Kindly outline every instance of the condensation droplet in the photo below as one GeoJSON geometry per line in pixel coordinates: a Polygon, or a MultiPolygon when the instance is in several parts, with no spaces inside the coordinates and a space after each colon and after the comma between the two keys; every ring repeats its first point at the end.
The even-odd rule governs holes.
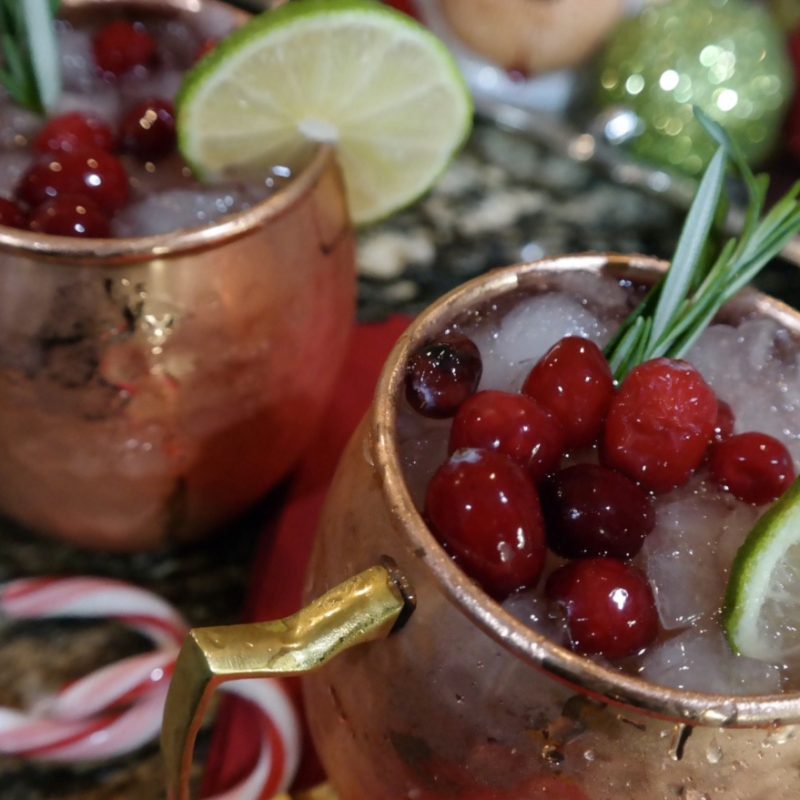
{"type": "Polygon", "coordinates": [[[723,749],[716,740],[712,740],[706,749],[706,760],[711,764],[717,764],[722,760],[723,754],[723,749]]]}
{"type": "Polygon", "coordinates": [[[765,738],[764,746],[782,745],[794,739],[797,735],[798,729],[798,725],[789,725],[779,727],[769,732],[765,738]]]}

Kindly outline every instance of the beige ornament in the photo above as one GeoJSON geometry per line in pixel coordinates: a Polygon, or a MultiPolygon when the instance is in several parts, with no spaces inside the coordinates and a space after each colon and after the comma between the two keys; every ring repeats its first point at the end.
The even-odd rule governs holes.
{"type": "Polygon", "coordinates": [[[613,29],[624,13],[625,0],[440,0],[441,9],[450,28],[468,47],[503,68],[516,70],[531,75],[579,65],[596,49],[613,29]]]}

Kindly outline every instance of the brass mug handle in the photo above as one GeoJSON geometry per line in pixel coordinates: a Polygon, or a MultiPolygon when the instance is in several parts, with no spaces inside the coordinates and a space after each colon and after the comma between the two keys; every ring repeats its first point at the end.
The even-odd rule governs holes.
{"type": "Polygon", "coordinates": [[[310,672],[345,650],[359,644],[383,638],[403,624],[414,607],[413,590],[388,558],[381,565],[371,568],[337,586],[296,614],[279,621],[192,629],[181,649],[167,695],[162,728],[161,747],[165,763],[168,797],[172,800],[190,800],[189,778],[195,742],[207,706],[216,687],[223,682],[245,678],[290,676],[310,672]]]}

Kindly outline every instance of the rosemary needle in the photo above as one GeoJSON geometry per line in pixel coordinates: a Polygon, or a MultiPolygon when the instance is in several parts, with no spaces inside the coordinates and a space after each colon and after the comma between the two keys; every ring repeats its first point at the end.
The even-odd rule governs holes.
{"type": "Polygon", "coordinates": [[[606,354],[616,379],[620,381],[639,363],[661,356],[679,358],[685,355],[722,306],[753,279],[758,273],[800,230],[800,183],[796,184],[767,214],[763,212],[768,183],[768,177],[754,175],[736,145],[720,125],[695,108],[697,118],[719,147],[704,174],[688,214],[669,271],[650,291],[641,305],[632,313],[606,348],[606,354]],[[727,169],[732,165],[744,182],[748,195],[748,207],[742,232],[739,238],[728,241],[710,267],[704,263],[705,247],[722,199],[727,169]]]}

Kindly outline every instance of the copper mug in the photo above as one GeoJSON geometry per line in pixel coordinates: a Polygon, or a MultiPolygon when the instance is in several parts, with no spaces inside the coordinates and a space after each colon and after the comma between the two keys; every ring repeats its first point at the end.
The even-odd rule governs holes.
{"type": "MultiPolygon", "coordinates": [[[[461,313],[521,289],[545,291],[554,278],[570,270],[602,271],[650,281],[665,264],[641,257],[590,255],[559,258],[498,271],[461,286],[422,314],[397,344],[383,371],[373,406],[344,453],[321,519],[307,585],[308,597],[322,597],[293,617],[278,622],[194,630],[184,646],[168,697],[162,741],[172,797],[185,800],[193,739],[213,689],[220,682],[241,677],[303,673],[304,698],[314,742],[340,800],[620,800],[791,800],[800,795],[800,695],[720,696],[666,688],[608,668],[561,647],[514,619],[459,570],[432,536],[412,500],[401,473],[396,436],[398,404],[408,354],[461,313]]],[[[767,315],[800,334],[800,315],[772,299],[750,290],[735,300],[730,313],[767,315]]]]}
{"type": "MultiPolygon", "coordinates": [[[[207,533],[253,504],[288,471],[308,445],[335,383],[352,325],[355,296],[354,237],[334,153],[323,146],[287,186],[255,206],[206,227],[138,238],[75,240],[0,228],[0,512],[32,529],[82,545],[112,550],[144,550],[207,533]]],[[[229,15],[237,23],[247,16],[218,0],[65,0],[64,9],[140,8],[150,14],[229,15]]]]}

